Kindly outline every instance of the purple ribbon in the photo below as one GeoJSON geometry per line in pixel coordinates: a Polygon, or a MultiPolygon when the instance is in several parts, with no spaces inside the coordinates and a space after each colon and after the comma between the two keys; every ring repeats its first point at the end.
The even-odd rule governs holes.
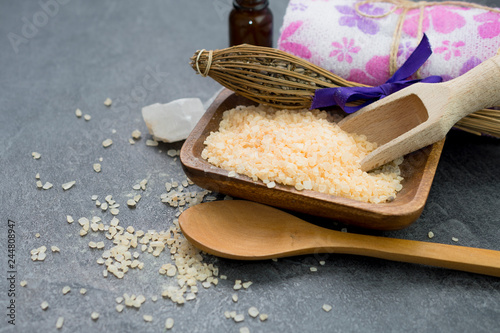
{"type": "Polygon", "coordinates": [[[438,76],[430,76],[424,79],[405,80],[410,77],[422,66],[432,53],[431,47],[427,37],[424,33],[422,40],[403,65],[396,71],[392,77],[383,84],[375,87],[348,87],[326,88],[316,90],[312,103],[311,109],[328,107],[338,105],[347,113],[352,113],[376,101],[410,85],[418,82],[433,83],[437,83],[442,81],[442,77],[438,76]],[[346,106],[346,103],[361,99],[367,101],[360,106],[346,106]]]}

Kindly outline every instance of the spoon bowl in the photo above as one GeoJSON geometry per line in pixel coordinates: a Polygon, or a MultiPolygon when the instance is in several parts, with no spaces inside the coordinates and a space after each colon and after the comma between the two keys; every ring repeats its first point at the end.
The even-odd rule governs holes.
{"type": "Polygon", "coordinates": [[[179,218],[180,227],[185,237],[194,245],[205,252],[225,258],[243,260],[259,260],[318,253],[338,253],[359,255],[404,262],[422,264],[496,276],[500,277],[500,251],[433,243],[354,234],[336,231],[314,225],[280,210],[254,202],[241,200],[228,200],[203,203],[189,208],[182,213],[179,218]]]}

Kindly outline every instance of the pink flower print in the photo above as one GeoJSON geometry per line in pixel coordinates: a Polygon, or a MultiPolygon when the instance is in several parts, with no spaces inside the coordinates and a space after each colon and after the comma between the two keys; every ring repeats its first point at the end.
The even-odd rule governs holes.
{"type": "Polygon", "coordinates": [[[364,70],[362,69],[351,69],[350,74],[347,80],[373,86],[377,86],[382,84],[386,82],[390,76],[389,69],[389,55],[385,56],[375,56],[370,59],[366,65],[364,70]]]}
{"type": "MultiPolygon", "coordinates": [[[[482,63],[482,60],[475,56],[474,56],[470,58],[463,64],[463,65],[459,72],[459,76],[464,74],[481,63],[482,63]]],[[[454,78],[450,75],[446,74],[441,75],[442,79],[443,77],[443,82],[449,81],[450,80],[454,78]]]]}
{"type": "Polygon", "coordinates": [[[358,46],[354,46],[354,39],[350,39],[349,42],[346,37],[343,37],[342,39],[343,45],[338,42],[333,42],[332,45],[336,48],[330,53],[329,57],[333,57],[337,56],[337,61],[341,62],[345,59],[348,64],[352,63],[353,59],[350,53],[357,53],[362,49],[358,46]]]}
{"type": "Polygon", "coordinates": [[[279,42],[279,48],[284,51],[291,53],[302,58],[307,59],[311,58],[312,54],[310,50],[304,45],[298,43],[287,41],[290,37],[292,35],[303,25],[303,21],[295,21],[291,23],[284,29],[279,42]]]}
{"type": "MultiPolygon", "coordinates": [[[[364,33],[366,34],[373,35],[377,34],[379,30],[379,26],[374,19],[362,16],[357,13],[355,9],[350,6],[334,6],[340,13],[345,15],[340,17],[339,21],[339,25],[344,26],[352,27],[356,27],[364,33]]],[[[382,8],[374,7],[370,4],[366,4],[361,6],[360,6],[359,10],[363,13],[371,15],[380,15],[384,13],[384,11],[382,8]]]]}
{"type": "Polygon", "coordinates": [[[474,21],[484,23],[478,26],[478,30],[479,36],[484,39],[497,37],[500,33],[500,14],[491,12],[487,12],[482,14],[474,16],[474,21]]]}
{"type": "Polygon", "coordinates": [[[461,69],[459,74],[462,75],[464,74],[481,63],[482,63],[481,59],[480,59],[477,57],[473,56],[465,62],[461,69]]]}
{"type": "Polygon", "coordinates": [[[403,56],[405,60],[412,54],[415,49],[412,42],[410,41],[405,42],[407,43],[401,43],[398,48],[398,51],[397,56],[403,56]]]}
{"type": "MultiPolygon", "coordinates": [[[[422,25],[422,32],[426,32],[429,28],[431,22],[435,31],[442,34],[447,34],[452,32],[457,29],[462,28],[466,23],[466,22],[463,16],[453,11],[456,10],[468,10],[468,8],[452,8],[444,6],[434,6],[429,8],[424,9],[424,17],[422,25]]],[[[420,19],[420,10],[410,10],[403,25],[403,31],[413,37],[417,36],[419,17],[420,19]]]]}
{"type": "Polygon", "coordinates": [[[459,48],[460,47],[462,47],[466,44],[462,41],[460,41],[452,43],[450,41],[446,40],[442,42],[443,46],[441,46],[435,49],[435,52],[440,54],[444,54],[444,58],[447,62],[448,61],[450,60],[452,56],[457,57],[461,56],[461,52],[459,48]]]}
{"type": "Polygon", "coordinates": [[[303,11],[307,9],[308,7],[307,5],[300,3],[290,3],[290,7],[292,11],[297,11],[295,10],[303,11]]]}
{"type": "Polygon", "coordinates": [[[442,78],[443,82],[445,82],[453,79],[454,78],[450,75],[446,74],[443,74],[439,76],[443,77],[442,78]]]}

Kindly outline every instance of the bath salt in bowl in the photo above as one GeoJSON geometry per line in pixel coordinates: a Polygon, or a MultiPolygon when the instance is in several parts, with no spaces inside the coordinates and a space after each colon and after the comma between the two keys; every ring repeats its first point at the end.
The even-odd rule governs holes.
{"type": "Polygon", "coordinates": [[[261,106],[228,90],[223,90],[200,120],[185,142],[181,150],[180,159],[186,175],[197,185],[212,191],[285,209],[341,221],[345,223],[371,229],[394,230],[403,228],[414,222],[421,214],[430,189],[444,141],[422,149],[386,165],[375,171],[367,173],[359,170],[359,161],[377,146],[364,138],[341,131],[335,123],[339,118],[327,112],[316,110],[280,110],[261,106]]]}
{"type": "Polygon", "coordinates": [[[364,136],[352,135],[341,130],[326,111],[312,110],[280,110],[265,106],[252,106],[240,106],[224,112],[218,132],[212,132],[204,142],[206,146],[201,156],[210,163],[225,170],[248,176],[254,181],[260,180],[269,187],[274,187],[273,183],[292,186],[297,190],[311,190],[332,195],[354,199],[366,202],[377,203],[395,200],[396,192],[402,189],[399,165],[403,162],[401,158],[372,173],[362,172],[358,163],[378,146],[367,141],[364,136]]]}

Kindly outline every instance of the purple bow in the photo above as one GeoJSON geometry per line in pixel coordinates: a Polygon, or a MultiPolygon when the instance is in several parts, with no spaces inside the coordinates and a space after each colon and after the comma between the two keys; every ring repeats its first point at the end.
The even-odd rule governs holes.
{"type": "Polygon", "coordinates": [[[432,53],[430,44],[426,35],[424,34],[422,39],[417,47],[402,66],[395,72],[393,76],[382,85],[374,87],[348,87],[326,88],[316,90],[311,107],[311,109],[328,107],[338,105],[347,113],[353,113],[363,107],[406,87],[417,82],[434,83],[441,82],[443,77],[437,76],[430,76],[424,79],[405,80],[411,76],[422,66],[432,53]],[[349,107],[346,103],[361,99],[367,101],[361,105],[349,107]]]}

